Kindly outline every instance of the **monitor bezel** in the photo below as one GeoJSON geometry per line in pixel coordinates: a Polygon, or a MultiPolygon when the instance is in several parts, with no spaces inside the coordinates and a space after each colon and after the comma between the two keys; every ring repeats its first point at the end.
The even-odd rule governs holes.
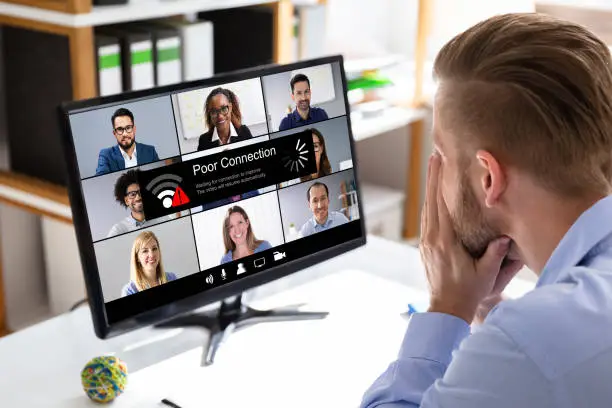
{"type": "Polygon", "coordinates": [[[68,191],[89,304],[96,335],[102,339],[113,337],[133,330],[169,320],[175,317],[265,284],[280,279],[337,256],[366,244],[366,232],[362,198],[359,178],[357,172],[358,166],[352,129],[347,91],[347,83],[342,54],[280,65],[274,64],[240,70],[217,75],[204,79],[137,91],[130,91],[119,94],[63,103],[59,108],[60,122],[68,172],[68,191]],[[174,300],[170,303],[112,324],[108,322],[93,240],[79,172],[76,151],[69,120],[71,114],[105,106],[174,94],[200,88],[267,76],[308,67],[335,63],[339,64],[344,93],[345,113],[348,126],[350,148],[357,191],[359,218],[361,236],[343,243],[304,257],[287,262],[261,273],[257,273],[212,289],[204,290],[196,295],[174,300]]]}

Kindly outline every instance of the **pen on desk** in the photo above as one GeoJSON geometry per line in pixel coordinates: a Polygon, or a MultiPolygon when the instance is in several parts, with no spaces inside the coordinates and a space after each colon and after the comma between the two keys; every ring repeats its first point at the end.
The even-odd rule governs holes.
{"type": "Polygon", "coordinates": [[[168,406],[172,408],[181,408],[180,406],[171,401],[167,399],[162,399],[161,401],[163,404],[168,406]]]}

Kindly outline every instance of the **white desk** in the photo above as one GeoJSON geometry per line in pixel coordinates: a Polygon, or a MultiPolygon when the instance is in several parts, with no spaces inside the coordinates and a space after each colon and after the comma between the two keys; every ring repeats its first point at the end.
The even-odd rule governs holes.
{"type": "MultiPolygon", "coordinates": [[[[88,308],[82,308],[4,338],[0,340],[0,384],[2,407],[77,407],[100,406],[88,400],[80,386],[80,370],[89,359],[97,355],[113,353],[127,362],[130,373],[126,392],[113,403],[112,407],[161,407],[160,400],[166,396],[184,407],[348,407],[357,405],[365,389],[396,355],[407,323],[399,315],[410,301],[419,304],[426,301],[425,282],[419,254],[414,248],[370,236],[368,245],[299,274],[303,277],[327,275],[305,284],[256,301],[254,307],[267,308],[307,301],[313,308],[332,312],[325,320],[261,324],[233,334],[221,348],[214,365],[204,368],[199,367],[202,333],[197,331],[143,329],[105,342],[97,339],[93,332],[88,308]],[[371,274],[379,271],[383,277],[401,276],[411,287],[371,274]],[[160,335],[167,338],[155,342],[160,335]]],[[[529,287],[517,283],[514,288],[524,292],[529,287]]]]}

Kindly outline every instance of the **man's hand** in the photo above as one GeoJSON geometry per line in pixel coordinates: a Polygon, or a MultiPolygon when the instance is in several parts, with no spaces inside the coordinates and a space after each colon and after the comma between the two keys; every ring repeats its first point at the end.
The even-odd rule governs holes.
{"type": "Polygon", "coordinates": [[[469,324],[473,321],[480,303],[492,295],[501,293],[520,268],[518,262],[509,262],[508,266],[502,268],[502,263],[509,251],[511,239],[507,237],[501,237],[491,242],[483,256],[477,260],[472,258],[463,247],[453,229],[449,212],[440,190],[441,160],[439,154],[435,153],[430,157],[427,179],[426,195],[422,215],[421,226],[422,236],[420,244],[421,256],[425,266],[430,289],[430,312],[438,312],[450,314],[463,319],[469,324]]]}

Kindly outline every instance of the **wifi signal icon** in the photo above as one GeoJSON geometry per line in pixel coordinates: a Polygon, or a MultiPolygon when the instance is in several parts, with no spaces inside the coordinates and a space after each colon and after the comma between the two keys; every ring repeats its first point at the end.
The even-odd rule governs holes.
{"type": "Polygon", "coordinates": [[[293,171],[300,172],[300,165],[302,169],[306,166],[303,164],[309,161],[307,155],[309,151],[304,148],[306,148],[306,144],[302,142],[299,138],[296,145],[294,154],[287,156],[283,158],[284,163],[284,167],[289,169],[292,173],[293,171]]]}
{"type": "Polygon", "coordinates": [[[190,200],[179,185],[183,181],[180,176],[172,174],[163,174],[156,177],[147,184],[146,189],[162,201],[163,208],[169,208],[187,204],[190,200]]]}

